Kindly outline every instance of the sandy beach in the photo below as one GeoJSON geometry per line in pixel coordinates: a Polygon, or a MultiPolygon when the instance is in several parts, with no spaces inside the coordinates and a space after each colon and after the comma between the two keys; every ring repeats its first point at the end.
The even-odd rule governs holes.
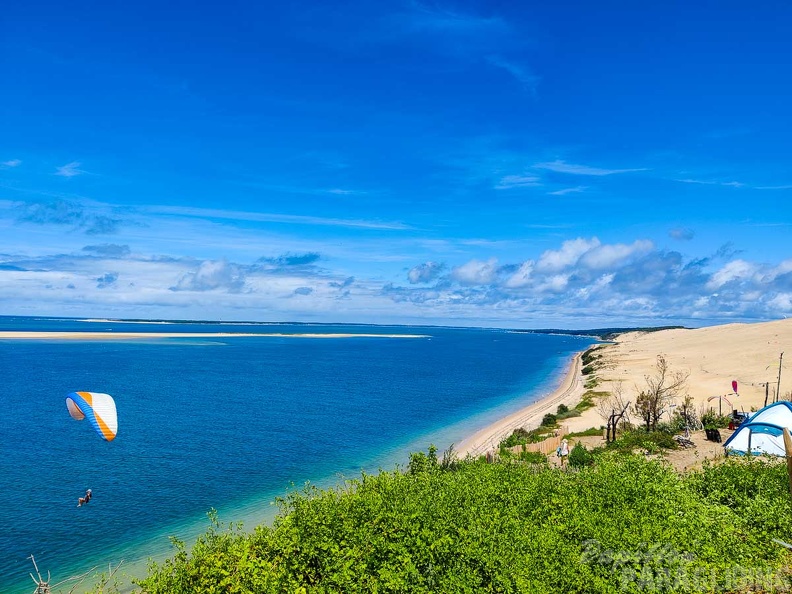
{"type": "Polygon", "coordinates": [[[582,353],[578,353],[571,360],[558,388],[550,394],[538,401],[478,431],[461,442],[454,448],[458,456],[463,457],[467,455],[478,456],[497,448],[499,442],[520,427],[532,428],[538,425],[545,414],[554,413],[560,404],[572,406],[579,400],[584,391],[580,359],[582,353]]]}
{"type": "Polygon", "coordinates": [[[377,334],[355,333],[172,333],[162,332],[158,333],[144,332],[139,333],[131,332],[32,332],[0,331],[0,339],[23,340],[133,340],[152,338],[222,338],[255,337],[310,338],[427,338],[429,335],[411,334],[377,334]]]}
{"type": "MultiPolygon", "coordinates": [[[[654,374],[658,355],[664,355],[672,371],[688,372],[687,393],[693,398],[696,412],[709,407],[727,414],[734,409],[748,412],[764,407],[766,394],[771,404],[778,390],[782,399],[789,399],[792,385],[792,318],[777,321],[748,324],[730,324],[693,329],[678,329],[653,332],[629,332],[618,336],[613,343],[604,344],[599,352],[602,356],[602,365],[595,374],[599,381],[595,391],[610,392],[619,382],[626,400],[632,402],[645,384],[645,376],[654,374]],[[782,360],[780,390],[778,379],[780,355],[787,352],[782,360]],[[732,383],[738,381],[737,393],[732,392],[732,383]]],[[[560,403],[573,407],[584,392],[584,378],[581,374],[579,354],[574,359],[558,389],[543,399],[475,433],[462,441],[457,449],[459,455],[479,455],[496,448],[499,442],[517,428],[536,428],[545,414],[555,412],[560,403]]],[[[572,432],[603,426],[604,422],[595,406],[583,412],[581,416],[565,419],[562,423],[572,432]]]]}

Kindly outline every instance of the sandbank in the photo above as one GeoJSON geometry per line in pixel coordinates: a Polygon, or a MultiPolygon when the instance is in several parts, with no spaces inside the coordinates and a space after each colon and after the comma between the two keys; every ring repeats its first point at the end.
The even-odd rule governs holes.
{"type": "Polygon", "coordinates": [[[162,338],[221,338],[254,337],[303,338],[426,338],[429,335],[411,334],[377,334],[355,333],[211,333],[125,332],[36,332],[14,331],[0,331],[0,339],[21,340],[111,340],[162,338]]]}
{"type": "Polygon", "coordinates": [[[516,429],[521,427],[532,428],[539,425],[544,415],[548,413],[555,413],[559,404],[565,404],[571,407],[580,399],[584,390],[581,372],[581,352],[572,357],[564,376],[558,388],[548,395],[516,412],[476,432],[459,443],[454,449],[459,457],[483,455],[487,450],[496,450],[500,441],[509,435],[516,429]]]}

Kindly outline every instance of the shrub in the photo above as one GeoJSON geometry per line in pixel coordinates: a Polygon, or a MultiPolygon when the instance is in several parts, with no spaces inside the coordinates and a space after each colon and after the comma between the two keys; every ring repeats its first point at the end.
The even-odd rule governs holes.
{"type": "Polygon", "coordinates": [[[701,422],[705,429],[712,429],[727,428],[732,419],[730,415],[720,415],[712,409],[709,409],[701,415],[701,422]]]}
{"type": "Polygon", "coordinates": [[[594,456],[579,442],[577,442],[570,452],[569,461],[570,466],[574,468],[582,468],[587,466],[591,466],[594,462],[594,456]]]}
{"type": "Polygon", "coordinates": [[[544,427],[554,427],[557,423],[557,416],[551,413],[546,413],[543,418],[541,424],[544,427]]]}
{"type": "Polygon", "coordinates": [[[568,412],[569,410],[568,406],[564,404],[560,404],[557,408],[557,414],[562,414],[568,412]]]}
{"type": "Polygon", "coordinates": [[[280,512],[272,526],[262,526],[249,533],[214,526],[189,550],[180,542],[174,557],[160,564],[151,562],[146,577],[137,581],[135,591],[156,594],[191,592],[227,594],[290,592],[470,592],[572,592],[594,594],[618,592],[781,591],[776,587],[722,582],[732,577],[775,576],[788,586],[788,552],[772,539],[788,540],[792,530],[784,465],[732,460],[683,476],[660,464],[635,456],[602,452],[594,464],[571,473],[521,464],[462,462],[455,471],[439,472],[429,466],[417,473],[383,472],[346,483],[337,489],[305,489],[279,500],[280,512]],[[687,579],[678,585],[659,581],[670,576],[687,579]],[[711,581],[695,583],[697,575],[711,581]]]}

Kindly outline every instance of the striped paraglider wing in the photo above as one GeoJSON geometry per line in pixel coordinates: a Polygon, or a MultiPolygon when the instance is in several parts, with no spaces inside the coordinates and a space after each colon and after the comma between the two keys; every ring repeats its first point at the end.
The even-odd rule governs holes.
{"type": "Polygon", "coordinates": [[[112,397],[108,394],[89,392],[74,392],[67,395],[66,404],[70,415],[77,420],[88,418],[97,433],[107,441],[112,441],[116,436],[118,428],[116,405],[112,397]]]}

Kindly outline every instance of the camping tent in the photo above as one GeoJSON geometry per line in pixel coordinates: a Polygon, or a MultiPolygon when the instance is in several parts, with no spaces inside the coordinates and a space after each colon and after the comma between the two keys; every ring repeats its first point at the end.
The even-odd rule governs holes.
{"type": "Polygon", "coordinates": [[[783,401],[767,406],[752,415],[744,422],[740,426],[724,445],[727,454],[746,455],[750,454],[755,455],[768,454],[782,457],[786,455],[783,438],[783,428],[787,428],[792,432],[792,403],[783,401]]]}

